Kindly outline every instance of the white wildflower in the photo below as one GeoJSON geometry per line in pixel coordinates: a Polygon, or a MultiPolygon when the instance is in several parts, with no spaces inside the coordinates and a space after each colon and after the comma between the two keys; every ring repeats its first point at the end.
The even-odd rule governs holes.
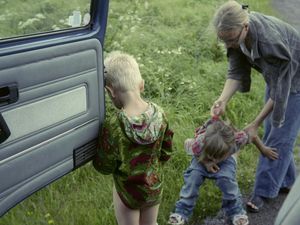
{"type": "Polygon", "coordinates": [[[45,19],[46,18],[43,14],[39,13],[35,15],[35,18],[41,19],[45,19]]]}

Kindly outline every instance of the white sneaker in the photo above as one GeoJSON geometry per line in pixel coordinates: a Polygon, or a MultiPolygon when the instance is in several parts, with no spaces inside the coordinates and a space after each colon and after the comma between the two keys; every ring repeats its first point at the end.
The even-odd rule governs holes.
{"type": "Polygon", "coordinates": [[[183,225],[185,224],[185,220],[184,219],[180,214],[176,213],[172,213],[169,217],[168,224],[173,225],[183,225]]]}

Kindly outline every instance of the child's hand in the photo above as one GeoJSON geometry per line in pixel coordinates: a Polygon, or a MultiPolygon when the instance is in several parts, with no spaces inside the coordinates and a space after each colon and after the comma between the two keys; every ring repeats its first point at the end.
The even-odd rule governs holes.
{"type": "Polygon", "coordinates": [[[217,173],[220,169],[216,163],[212,162],[208,163],[205,163],[204,165],[207,171],[213,173],[217,173]]]}
{"type": "Polygon", "coordinates": [[[277,160],[279,156],[278,152],[277,154],[277,149],[266,146],[263,149],[262,154],[266,157],[267,157],[272,160],[277,160]]]}
{"type": "Polygon", "coordinates": [[[257,138],[258,138],[257,131],[258,128],[253,124],[252,123],[248,125],[243,129],[248,135],[248,143],[252,143],[256,137],[257,138]]]}

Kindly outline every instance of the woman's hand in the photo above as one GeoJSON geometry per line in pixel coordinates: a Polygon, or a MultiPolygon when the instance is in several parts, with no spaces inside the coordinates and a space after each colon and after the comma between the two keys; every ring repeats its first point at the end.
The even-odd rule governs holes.
{"type": "Polygon", "coordinates": [[[241,84],[241,81],[228,78],[225,83],[221,94],[218,98],[218,100],[214,102],[213,107],[212,105],[210,113],[212,117],[215,116],[220,116],[224,114],[225,112],[225,108],[227,103],[239,88],[241,84]]]}
{"type": "Polygon", "coordinates": [[[220,116],[224,114],[225,113],[225,109],[226,105],[225,102],[218,100],[217,101],[216,100],[211,108],[211,109],[210,113],[212,117],[215,116],[220,116]]]}

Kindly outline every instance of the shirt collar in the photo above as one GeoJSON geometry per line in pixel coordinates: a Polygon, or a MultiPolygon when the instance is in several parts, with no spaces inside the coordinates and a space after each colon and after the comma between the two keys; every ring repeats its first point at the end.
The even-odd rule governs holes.
{"type": "Polygon", "coordinates": [[[249,15],[249,31],[248,31],[250,35],[251,39],[251,46],[253,54],[253,60],[254,60],[261,57],[260,56],[258,50],[258,38],[257,33],[258,35],[258,30],[255,25],[255,18],[253,14],[251,12],[249,15]]]}

